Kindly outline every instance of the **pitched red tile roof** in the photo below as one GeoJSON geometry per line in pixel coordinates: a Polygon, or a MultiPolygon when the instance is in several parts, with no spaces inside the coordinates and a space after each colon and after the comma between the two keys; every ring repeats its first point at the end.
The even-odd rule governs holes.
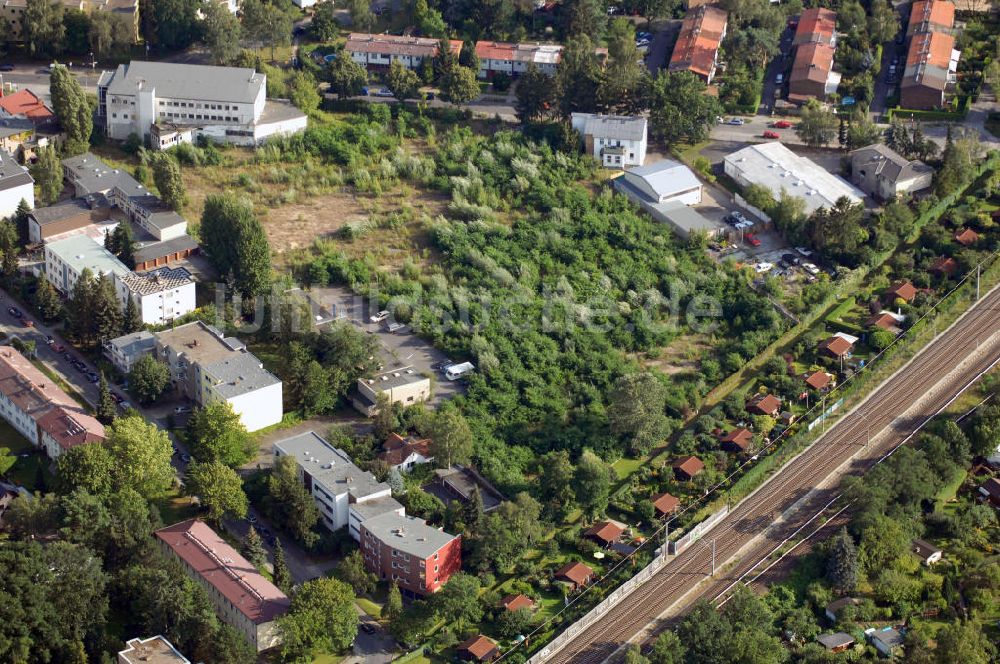
{"type": "Polygon", "coordinates": [[[805,379],[805,382],[811,387],[817,390],[819,390],[827,386],[831,380],[831,375],[824,371],[816,371],[805,379]]]}
{"type": "Polygon", "coordinates": [[[968,228],[964,228],[956,231],[953,237],[955,241],[964,246],[969,246],[975,244],[979,239],[979,235],[973,230],[968,228]]]}
{"type": "Polygon", "coordinates": [[[674,512],[679,506],[679,499],[669,493],[664,492],[653,496],[652,501],[654,508],[662,515],[668,514],[674,512]]]}
{"type": "Polygon", "coordinates": [[[154,533],[169,549],[226,598],[233,607],[253,623],[259,625],[273,620],[287,612],[290,602],[287,596],[258,572],[255,567],[227,543],[205,523],[197,519],[191,519],[158,530],[154,533]]]}
{"type": "Polygon", "coordinates": [[[567,580],[577,585],[584,585],[593,575],[593,570],[586,565],[580,562],[572,562],[565,565],[554,573],[557,578],[567,580]]]}
{"type": "Polygon", "coordinates": [[[945,70],[949,68],[955,44],[954,36],[944,33],[936,32],[918,34],[913,37],[907,54],[906,65],[907,70],[922,65],[939,68],[945,70]]]}
{"type": "Polygon", "coordinates": [[[414,452],[427,458],[431,458],[429,439],[417,439],[413,437],[404,438],[398,434],[392,432],[383,445],[383,450],[379,455],[379,459],[391,466],[395,466],[403,462],[414,452]]]}
{"type": "Polygon", "coordinates": [[[752,413],[764,415],[774,415],[780,408],[781,403],[778,398],[771,394],[757,396],[750,400],[746,405],[746,409],[752,413]]]}
{"type": "Polygon", "coordinates": [[[458,649],[469,653],[477,659],[482,660],[498,649],[497,645],[490,639],[482,634],[474,636],[458,645],[458,649]]]}
{"type": "Polygon", "coordinates": [[[624,527],[612,521],[603,521],[596,524],[586,531],[585,535],[599,540],[605,543],[610,543],[618,540],[625,531],[624,527]]]}
{"type": "Polygon", "coordinates": [[[819,350],[827,353],[835,357],[840,357],[850,352],[853,347],[851,343],[842,337],[838,336],[833,336],[819,343],[819,350]]]}
{"type": "Polygon", "coordinates": [[[105,437],[105,428],[96,418],[88,414],[61,406],[56,406],[36,420],[39,428],[53,438],[63,451],[79,445],[103,441],[105,437]]]}
{"type": "Polygon", "coordinates": [[[958,270],[958,264],[952,257],[942,257],[935,261],[929,269],[930,272],[937,274],[950,276],[958,270]]]}
{"type": "Polygon", "coordinates": [[[885,291],[884,296],[890,301],[900,298],[907,302],[911,302],[915,297],[917,293],[917,289],[908,280],[899,282],[895,284],[885,291]]]}
{"type": "Polygon", "coordinates": [[[669,70],[688,70],[706,77],[711,76],[715,66],[716,56],[726,30],[728,13],[714,6],[703,5],[689,10],[684,19],[670,59],[669,70]]]}
{"type": "Polygon", "coordinates": [[[833,40],[836,30],[836,21],[837,15],[834,11],[824,8],[813,8],[802,11],[793,39],[793,44],[798,45],[815,42],[829,43],[833,40]]]}
{"type": "Polygon", "coordinates": [[[954,26],[956,8],[954,4],[946,0],[918,0],[912,4],[908,24],[908,28],[911,33],[918,28],[930,28],[949,29],[954,26]]]}
{"type": "Polygon", "coordinates": [[[687,456],[675,460],[672,466],[675,470],[680,470],[688,476],[693,477],[700,473],[704,468],[704,463],[698,458],[694,456],[687,456]]]}
{"type": "Polygon", "coordinates": [[[752,440],[753,436],[752,432],[745,428],[741,427],[733,430],[720,438],[720,442],[724,445],[734,446],[745,451],[752,440]]]}
{"type": "Polygon", "coordinates": [[[500,603],[500,606],[506,610],[511,612],[523,609],[533,609],[535,606],[535,602],[529,597],[523,594],[516,594],[514,595],[509,595],[503,598],[500,603]]]}
{"type": "Polygon", "coordinates": [[[793,61],[792,71],[789,77],[790,84],[805,81],[813,81],[820,82],[825,84],[833,67],[835,49],[827,44],[812,42],[798,47],[793,61]]]}
{"type": "Polygon", "coordinates": [[[40,98],[28,89],[23,89],[13,94],[0,97],[0,107],[7,113],[13,116],[22,116],[29,120],[33,121],[36,125],[55,120],[54,112],[46,106],[40,98]]]}
{"type": "Polygon", "coordinates": [[[865,327],[877,327],[886,330],[890,330],[899,326],[899,323],[896,318],[886,311],[881,313],[875,314],[868,318],[865,323],[865,327]]]}

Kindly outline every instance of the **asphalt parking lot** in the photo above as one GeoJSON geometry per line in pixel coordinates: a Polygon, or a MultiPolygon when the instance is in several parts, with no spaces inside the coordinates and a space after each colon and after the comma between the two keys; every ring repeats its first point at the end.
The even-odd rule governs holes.
{"type": "MultiPolygon", "coordinates": [[[[309,295],[323,308],[329,311],[334,321],[346,321],[376,338],[380,344],[382,362],[386,370],[410,368],[419,373],[432,377],[432,396],[428,404],[435,405],[443,400],[464,392],[464,381],[448,381],[440,370],[435,368],[452,363],[455,358],[450,358],[414,333],[408,325],[392,332],[387,331],[382,323],[371,323],[371,317],[379,311],[370,306],[366,300],[345,288],[335,287],[313,288],[309,295]]],[[[385,322],[394,321],[391,315],[385,322]]]]}

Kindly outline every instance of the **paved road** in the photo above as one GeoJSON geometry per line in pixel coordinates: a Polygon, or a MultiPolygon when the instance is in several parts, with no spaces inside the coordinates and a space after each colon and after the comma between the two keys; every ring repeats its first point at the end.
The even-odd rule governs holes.
{"type": "Polygon", "coordinates": [[[780,52],[769,64],[765,73],[761,101],[758,113],[762,115],[769,115],[772,111],[775,99],[775,92],[779,87],[776,80],[779,73],[785,77],[781,86],[787,85],[787,78],[792,66],[792,41],[795,31],[787,25],[780,38],[779,45],[780,52]]]}
{"type": "Polygon", "coordinates": [[[563,650],[550,655],[547,661],[595,664],[615,655],[621,645],[633,639],[645,641],[654,636],[699,597],[712,598],[777,548],[784,539],[804,524],[837,494],[836,484],[845,474],[863,474],[876,459],[903,442],[941,408],[1000,360],[1000,322],[995,313],[1000,303],[1000,287],[990,292],[954,325],[935,340],[908,364],[875,390],[869,398],[833,426],[824,436],[785,466],[739,505],[698,543],[682,551],[648,582],[642,585],[588,629],[571,640],[563,650]],[[737,557],[722,579],[710,580],[712,553],[719,569],[737,557]]]}
{"type": "Polygon", "coordinates": [[[651,74],[655,75],[658,70],[666,68],[668,59],[670,46],[675,42],[681,26],[682,20],[671,20],[661,23],[654,32],[650,45],[645,58],[646,65],[651,74]]]}

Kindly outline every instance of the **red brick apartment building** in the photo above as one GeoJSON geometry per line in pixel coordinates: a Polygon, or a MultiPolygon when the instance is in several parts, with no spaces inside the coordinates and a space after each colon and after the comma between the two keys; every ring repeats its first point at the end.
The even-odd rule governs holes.
{"type": "Polygon", "coordinates": [[[403,593],[409,596],[426,596],[439,590],[453,574],[461,570],[461,536],[449,534],[427,525],[423,519],[391,513],[387,513],[367,519],[361,523],[361,548],[366,568],[383,580],[395,582],[403,593]]]}

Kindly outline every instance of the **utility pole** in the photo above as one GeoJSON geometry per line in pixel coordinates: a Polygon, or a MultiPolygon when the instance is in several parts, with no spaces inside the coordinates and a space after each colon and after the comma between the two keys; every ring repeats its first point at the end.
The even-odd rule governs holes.
{"type": "Polygon", "coordinates": [[[977,264],[976,285],[976,300],[978,301],[980,298],[980,285],[981,267],[981,263],[977,264]]]}

